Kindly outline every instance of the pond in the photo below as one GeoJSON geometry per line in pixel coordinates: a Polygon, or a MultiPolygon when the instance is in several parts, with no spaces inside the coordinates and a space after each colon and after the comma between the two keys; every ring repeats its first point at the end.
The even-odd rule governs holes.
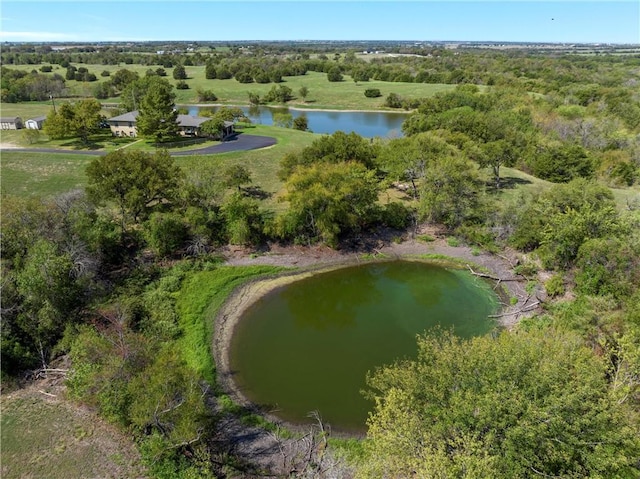
{"type": "Polygon", "coordinates": [[[317,410],[334,429],[345,432],[364,432],[367,415],[373,405],[362,396],[367,372],[401,358],[415,356],[417,352],[416,335],[436,327],[453,330],[455,334],[465,338],[488,333],[495,327],[495,322],[487,317],[497,310],[499,302],[490,285],[464,271],[416,261],[391,261],[348,267],[318,274],[277,289],[261,298],[245,311],[232,336],[229,361],[236,385],[245,397],[255,404],[289,422],[299,424],[309,423],[308,413],[317,410]]]}
{"type": "MultiPolygon", "coordinates": [[[[315,133],[324,134],[331,134],[339,130],[348,133],[353,131],[364,137],[371,138],[376,136],[390,138],[402,136],[401,125],[407,117],[407,113],[387,112],[380,112],[307,110],[303,111],[294,109],[261,106],[253,108],[243,107],[241,108],[253,123],[269,125],[273,125],[273,113],[291,113],[294,119],[300,116],[306,116],[309,130],[315,133]]],[[[208,109],[215,110],[215,107],[206,107],[188,106],[189,115],[198,115],[201,109],[208,109]]]]}

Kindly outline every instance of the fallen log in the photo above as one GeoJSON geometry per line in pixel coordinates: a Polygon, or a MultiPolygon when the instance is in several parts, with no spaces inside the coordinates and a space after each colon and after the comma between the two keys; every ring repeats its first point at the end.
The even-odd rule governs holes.
{"type": "Polygon", "coordinates": [[[523,313],[528,312],[536,308],[540,303],[538,300],[537,302],[533,303],[515,311],[507,312],[496,315],[490,315],[487,317],[492,318],[499,318],[507,316],[515,315],[523,313]]]}
{"type": "Polygon", "coordinates": [[[480,277],[489,279],[500,282],[515,281],[522,281],[521,279],[517,278],[501,278],[491,275],[483,273],[480,273],[473,270],[470,265],[467,264],[467,267],[470,271],[472,275],[480,277]]]}

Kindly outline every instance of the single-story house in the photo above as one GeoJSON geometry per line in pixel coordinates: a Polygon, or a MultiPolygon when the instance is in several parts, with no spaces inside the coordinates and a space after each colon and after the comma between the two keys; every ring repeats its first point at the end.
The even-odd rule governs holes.
{"type": "Polygon", "coordinates": [[[46,119],[46,116],[39,116],[34,118],[28,119],[25,123],[26,128],[29,129],[41,130],[43,128],[43,124],[46,119]]]}
{"type": "Polygon", "coordinates": [[[21,117],[2,117],[0,120],[0,130],[15,130],[23,128],[23,123],[21,117]]]}
{"type": "Polygon", "coordinates": [[[181,135],[186,136],[195,137],[200,136],[200,126],[211,118],[195,116],[178,114],[177,121],[181,135]]]}
{"type": "MultiPolygon", "coordinates": [[[[124,136],[137,137],[136,120],[139,112],[136,110],[108,119],[107,121],[114,136],[124,136]]],[[[211,118],[188,115],[181,114],[177,116],[177,122],[181,136],[190,137],[196,137],[203,136],[199,127],[211,118]]],[[[229,136],[235,132],[233,122],[225,121],[223,129],[221,133],[222,138],[229,136]]]]}

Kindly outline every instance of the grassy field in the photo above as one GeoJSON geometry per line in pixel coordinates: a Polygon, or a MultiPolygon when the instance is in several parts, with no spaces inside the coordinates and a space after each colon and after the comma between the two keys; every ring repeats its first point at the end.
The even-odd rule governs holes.
{"type": "Polygon", "coordinates": [[[85,168],[93,156],[62,153],[56,154],[15,152],[7,151],[2,153],[0,187],[1,195],[32,196],[39,196],[46,197],[58,194],[74,189],[84,187],[86,181],[85,168]]]}
{"type": "Polygon", "coordinates": [[[3,394],[1,424],[2,459],[1,474],[3,479],[18,478],[33,478],[66,479],[91,477],[110,478],[132,477],[141,478],[146,476],[134,444],[115,428],[106,424],[93,413],[81,407],[59,399],[49,397],[36,390],[35,387],[9,394],[3,394]]]}
{"type": "MultiPolygon", "coordinates": [[[[0,103],[0,116],[5,117],[9,117],[20,116],[24,122],[25,121],[30,118],[45,115],[47,115],[52,107],[52,103],[49,101],[45,102],[32,102],[10,103],[0,103]]],[[[2,134],[8,133],[7,131],[3,131],[2,134]]]]}
{"type": "MultiPolygon", "coordinates": [[[[85,168],[94,156],[65,153],[28,153],[7,150],[3,151],[0,166],[0,191],[3,195],[32,196],[50,197],[86,185],[85,168]]],[[[282,186],[276,175],[280,160],[286,153],[301,150],[319,136],[310,133],[263,125],[256,125],[244,130],[247,134],[251,134],[275,137],[278,143],[272,147],[264,149],[204,156],[198,155],[176,158],[176,163],[185,169],[196,168],[202,165],[213,165],[223,171],[226,167],[237,164],[242,164],[250,170],[254,186],[259,186],[267,200],[265,205],[276,208],[283,206],[277,201],[277,194],[282,186]]],[[[207,145],[196,145],[192,148],[200,148],[207,145]]]]}
{"type": "MultiPolygon", "coordinates": [[[[506,199],[510,199],[519,192],[523,191],[535,194],[542,192],[552,187],[555,183],[540,179],[516,169],[504,167],[501,170],[501,175],[504,186],[501,195],[506,199]]],[[[632,187],[626,188],[611,188],[613,195],[618,207],[622,210],[627,209],[629,204],[637,204],[636,207],[640,206],[640,185],[637,184],[632,187]]],[[[487,181],[490,176],[487,175],[487,181]]]]}
{"type": "MultiPolygon", "coordinates": [[[[383,105],[385,97],[390,93],[396,93],[402,97],[417,98],[433,96],[437,92],[454,90],[455,85],[402,83],[374,81],[354,83],[349,76],[345,76],[342,82],[328,82],[326,73],[308,72],[305,76],[287,77],[282,84],[292,89],[294,96],[298,97],[288,103],[289,107],[316,108],[347,110],[373,110],[386,109],[383,105]],[[364,91],[368,88],[377,88],[381,91],[382,97],[376,98],[368,98],[364,96],[364,91]],[[310,90],[305,102],[299,98],[298,92],[302,86],[306,86],[310,90]]],[[[219,103],[242,104],[248,104],[248,92],[254,92],[263,97],[275,84],[241,84],[234,79],[224,80],[205,80],[204,75],[204,69],[200,67],[186,67],[187,75],[192,78],[186,81],[190,86],[191,90],[177,90],[177,103],[196,103],[196,88],[212,90],[217,96],[219,103]]]]}
{"type": "MultiPolygon", "coordinates": [[[[308,72],[305,76],[285,77],[282,84],[292,89],[296,97],[301,86],[305,86],[310,90],[305,103],[300,97],[289,102],[288,106],[308,108],[371,110],[385,109],[383,105],[385,97],[392,92],[404,97],[413,98],[429,97],[440,91],[448,91],[454,89],[455,85],[372,81],[356,83],[346,74],[342,82],[328,82],[326,73],[308,72]],[[368,98],[363,95],[366,88],[379,88],[383,97],[375,98],[368,98]]],[[[242,84],[234,79],[222,80],[206,80],[204,66],[187,66],[185,68],[188,78],[185,82],[190,86],[190,90],[175,90],[177,97],[176,104],[197,104],[197,89],[212,90],[218,98],[218,104],[248,105],[248,92],[254,92],[263,97],[275,84],[242,84]]],[[[66,83],[71,95],[91,96],[96,83],[107,81],[110,77],[102,77],[100,72],[107,71],[113,73],[123,68],[137,72],[143,77],[149,68],[155,69],[159,66],[127,65],[82,65],[97,76],[97,82],[78,82],[70,79],[66,83]]],[[[10,116],[14,114],[23,114],[23,119],[49,112],[50,102],[40,102],[24,114],[19,109],[2,104],[2,116],[10,116]]],[[[23,70],[38,70],[41,65],[13,65],[9,68],[23,70]]],[[[173,68],[165,68],[168,81],[175,85],[177,81],[173,79],[173,68]]],[[[64,76],[66,70],[54,64],[52,74],[57,73],[64,76]]],[[[119,102],[118,98],[103,100],[108,103],[119,102]]]]}
{"type": "Polygon", "coordinates": [[[277,144],[270,148],[240,152],[233,152],[216,155],[182,157],[177,159],[177,163],[186,169],[196,167],[200,165],[209,165],[220,166],[220,172],[230,166],[238,164],[248,168],[252,178],[252,186],[258,187],[264,197],[266,197],[265,206],[276,210],[283,209],[283,204],[278,201],[278,194],[282,188],[282,183],[277,176],[281,158],[289,152],[299,151],[313,142],[320,136],[305,132],[263,125],[256,125],[243,131],[248,134],[268,136],[276,138],[277,144]]]}

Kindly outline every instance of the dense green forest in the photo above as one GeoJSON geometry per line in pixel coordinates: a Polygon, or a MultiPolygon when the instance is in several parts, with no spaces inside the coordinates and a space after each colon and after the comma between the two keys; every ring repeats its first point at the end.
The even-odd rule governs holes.
{"type": "Polygon", "coordinates": [[[88,162],[85,188],[46,197],[2,196],[2,381],[16,385],[27,371],[49,368],[62,355],[71,359],[68,394],[134,435],[151,473],[157,477],[229,477],[241,473],[264,474],[233,456],[233,449],[215,439],[222,413],[238,411],[216,384],[215,366],[210,349],[214,314],[234,287],[256,277],[279,273],[276,267],[224,267],[220,248],[233,244],[256,252],[268,245],[321,245],[367,253],[365,239],[384,229],[398,238],[410,237],[422,223],[436,225],[449,237],[497,255],[508,248],[520,253],[515,272],[546,289],[539,314],[525,318],[511,331],[463,342],[446,332],[419,338],[419,357],[370,372],[368,393],[376,405],[351,467],[359,477],[636,477],[640,476],[640,59],[637,55],[573,55],[518,51],[456,51],[433,47],[414,56],[365,59],[351,50],[286,51],[201,48],[189,53],[126,52],[114,47],[94,52],[11,48],[2,50],[2,102],[44,100],[54,91],[62,97],[71,82],[97,82],[106,97],[128,102],[134,89],[144,103],[148,78],[127,71],[128,64],[149,66],[147,77],[162,76],[160,70],[181,65],[205,66],[207,78],[276,84],[308,72],[339,73],[360,82],[445,83],[456,87],[427,98],[402,98],[396,106],[410,109],[401,138],[372,140],[341,132],[315,137],[305,147],[283,154],[271,181],[279,186],[278,207],[261,196],[248,167],[222,167],[207,161],[181,166],[165,151],[118,150],[88,162]],[[124,65],[105,82],[82,65],[124,65]],[[66,77],[49,69],[31,72],[28,65],[59,65],[66,77]]]}

